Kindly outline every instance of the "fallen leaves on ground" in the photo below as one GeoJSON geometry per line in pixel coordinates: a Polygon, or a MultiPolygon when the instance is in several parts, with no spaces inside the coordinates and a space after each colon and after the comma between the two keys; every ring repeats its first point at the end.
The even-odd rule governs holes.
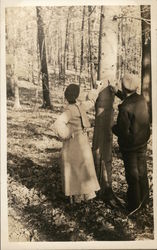
{"type": "MultiPolygon", "coordinates": [[[[60,151],[62,144],[53,132],[53,124],[59,112],[58,106],[54,107],[53,111],[36,108],[35,110],[27,107],[22,103],[23,108],[20,112],[12,110],[13,102],[9,100],[8,113],[8,207],[9,237],[10,241],[105,241],[109,241],[153,239],[153,203],[152,199],[153,195],[152,178],[152,140],[150,139],[147,152],[148,170],[149,181],[151,185],[150,194],[150,202],[148,207],[142,210],[135,216],[128,218],[125,208],[120,207],[117,209],[109,207],[98,197],[92,201],[81,204],[70,204],[68,198],[64,197],[61,191],[61,177],[59,164],[60,151]]],[[[113,141],[113,156],[112,183],[115,194],[125,202],[127,187],[124,168],[119,151],[116,138],[114,136],[113,141]]],[[[92,132],[89,132],[90,142],[92,139],[92,132]]]]}

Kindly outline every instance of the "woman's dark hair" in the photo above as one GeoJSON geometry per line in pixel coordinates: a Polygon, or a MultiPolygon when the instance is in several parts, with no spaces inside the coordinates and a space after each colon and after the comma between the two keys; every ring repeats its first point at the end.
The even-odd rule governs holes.
{"type": "Polygon", "coordinates": [[[64,93],[64,95],[69,104],[73,104],[76,103],[76,100],[79,95],[80,91],[80,87],[78,85],[74,84],[70,84],[66,89],[64,93]]]}

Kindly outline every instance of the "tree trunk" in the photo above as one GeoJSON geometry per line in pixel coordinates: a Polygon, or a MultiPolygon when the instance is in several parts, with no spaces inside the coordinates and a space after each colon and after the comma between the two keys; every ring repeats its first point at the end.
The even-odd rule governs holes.
{"type": "Polygon", "coordinates": [[[37,15],[37,20],[38,36],[39,50],[40,54],[41,70],[42,79],[43,95],[43,103],[42,108],[52,108],[50,100],[49,85],[48,72],[47,65],[46,52],[45,43],[44,26],[41,14],[41,9],[40,7],[36,7],[37,15]]]}
{"type": "Polygon", "coordinates": [[[83,6],[82,20],[81,35],[81,47],[80,62],[80,71],[79,84],[81,81],[81,77],[83,66],[83,61],[84,47],[84,33],[83,35],[84,31],[84,24],[85,10],[85,6],[83,6]]]}
{"type": "Polygon", "coordinates": [[[61,45],[62,45],[60,41],[61,39],[59,33],[58,34],[58,74],[59,80],[62,72],[61,71],[62,67],[61,54],[61,45]]]}
{"type": "Polygon", "coordinates": [[[100,67],[101,53],[102,39],[102,24],[103,12],[104,6],[101,6],[100,15],[100,19],[99,34],[98,49],[98,66],[97,79],[100,80],[100,67]]]}
{"type": "Polygon", "coordinates": [[[67,64],[66,68],[67,70],[71,69],[71,65],[72,67],[71,62],[71,33],[70,35],[71,31],[71,23],[70,25],[69,23],[68,28],[69,26],[68,31],[67,46],[67,59],[66,66],[67,64]]]}
{"type": "Polygon", "coordinates": [[[99,57],[98,67],[98,79],[104,83],[104,89],[100,93],[97,100],[96,105],[95,126],[94,130],[93,143],[93,152],[96,169],[99,181],[101,186],[102,194],[106,200],[110,200],[113,198],[112,185],[111,171],[112,157],[112,136],[113,114],[113,106],[114,96],[111,92],[108,86],[109,82],[113,83],[116,78],[117,64],[117,50],[118,38],[117,34],[118,29],[118,25],[117,21],[113,19],[114,15],[117,15],[118,7],[107,7],[102,6],[101,9],[100,25],[99,46],[99,52],[98,59],[99,57]]]}
{"type": "Polygon", "coordinates": [[[76,26],[74,22],[73,25],[73,67],[75,70],[75,80],[77,83],[77,67],[78,69],[77,62],[77,48],[76,50],[77,45],[77,41],[75,33],[76,26]]]}
{"type": "Polygon", "coordinates": [[[73,23],[73,67],[76,71],[76,47],[75,34],[75,23],[73,23]]]}
{"type": "MultiPolygon", "coordinates": [[[[151,28],[149,24],[142,20],[142,57],[141,74],[141,78],[142,82],[141,87],[141,92],[142,94],[145,98],[147,102],[149,110],[150,118],[150,122],[152,122],[152,101],[151,82],[151,33],[151,28]]],[[[141,17],[150,20],[150,7],[141,5],[141,17]]]]}
{"type": "Polygon", "coordinates": [[[88,22],[88,60],[89,68],[88,66],[89,70],[91,79],[91,87],[95,88],[94,87],[94,83],[93,68],[92,56],[91,45],[91,29],[90,16],[89,16],[91,12],[91,6],[88,6],[88,17],[89,15],[88,22]]]}
{"type": "Polygon", "coordinates": [[[14,89],[13,91],[14,87],[13,88],[14,84],[13,79],[11,76],[7,76],[7,80],[6,78],[7,82],[7,98],[14,97],[14,89]]]}
{"type": "Polygon", "coordinates": [[[121,55],[120,51],[121,45],[121,34],[120,33],[121,29],[120,31],[121,23],[121,18],[118,22],[118,43],[119,47],[117,57],[117,73],[116,77],[119,84],[121,77],[121,55]]]}
{"type": "Polygon", "coordinates": [[[18,110],[22,109],[21,108],[19,96],[19,92],[18,81],[18,77],[16,76],[14,76],[14,80],[15,92],[15,98],[14,105],[13,109],[18,110]]]}
{"type": "Polygon", "coordinates": [[[59,46],[58,51],[58,59],[59,73],[59,80],[63,80],[64,76],[64,71],[63,60],[62,45],[62,36],[61,31],[58,37],[59,46]]]}
{"type": "Polygon", "coordinates": [[[14,80],[13,76],[14,72],[13,70],[13,66],[12,64],[8,65],[7,62],[8,62],[7,57],[6,55],[6,75],[7,91],[7,98],[12,97],[14,97],[14,80]]]}
{"type": "Polygon", "coordinates": [[[68,47],[68,40],[69,26],[69,22],[70,8],[68,10],[68,14],[66,24],[66,31],[65,38],[64,53],[64,57],[63,61],[64,60],[63,65],[64,69],[63,67],[64,81],[65,84],[65,80],[66,66],[67,53],[68,47]]]}

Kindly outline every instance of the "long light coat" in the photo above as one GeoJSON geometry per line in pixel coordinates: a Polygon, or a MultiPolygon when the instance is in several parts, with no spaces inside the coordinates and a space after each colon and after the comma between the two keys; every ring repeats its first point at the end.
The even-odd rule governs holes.
{"type": "Polygon", "coordinates": [[[87,134],[85,130],[90,126],[86,113],[86,110],[90,108],[95,103],[92,101],[96,99],[97,95],[94,93],[93,99],[85,102],[81,104],[76,104],[68,105],[64,113],[62,113],[55,123],[55,127],[58,134],[64,139],[62,148],[61,153],[62,165],[61,163],[62,185],[63,191],[66,196],[86,194],[99,190],[100,188],[97,178],[91,149],[88,139],[87,134]],[[63,136],[63,129],[66,132],[63,136]]]}

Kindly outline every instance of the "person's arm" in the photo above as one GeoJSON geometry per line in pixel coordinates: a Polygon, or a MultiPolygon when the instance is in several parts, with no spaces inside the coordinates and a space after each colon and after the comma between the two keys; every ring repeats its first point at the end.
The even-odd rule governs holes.
{"type": "Polygon", "coordinates": [[[87,100],[82,102],[83,103],[81,103],[86,111],[87,111],[94,107],[94,106],[99,94],[99,90],[97,89],[94,89],[90,90],[87,96],[87,100]]]}
{"type": "Polygon", "coordinates": [[[122,91],[118,89],[118,90],[115,94],[119,99],[124,100],[126,96],[122,91]]]}
{"type": "Polygon", "coordinates": [[[95,89],[90,90],[87,96],[87,100],[81,103],[84,105],[84,109],[87,111],[94,107],[95,104],[100,92],[104,89],[106,85],[100,80],[95,82],[97,83],[96,84],[97,88],[95,89]]]}
{"type": "Polygon", "coordinates": [[[119,99],[124,100],[126,96],[125,95],[121,90],[120,91],[117,84],[115,85],[111,85],[110,83],[109,87],[110,89],[119,99]]]}
{"type": "Polygon", "coordinates": [[[132,136],[130,128],[131,126],[130,114],[125,110],[123,109],[121,109],[118,116],[117,120],[117,124],[112,127],[112,130],[115,135],[124,139],[128,141],[132,140],[132,136]]]}
{"type": "Polygon", "coordinates": [[[60,115],[57,119],[54,124],[54,130],[57,135],[62,139],[64,140],[70,138],[72,134],[72,130],[68,123],[71,118],[71,112],[69,109],[67,110],[60,115]]]}

